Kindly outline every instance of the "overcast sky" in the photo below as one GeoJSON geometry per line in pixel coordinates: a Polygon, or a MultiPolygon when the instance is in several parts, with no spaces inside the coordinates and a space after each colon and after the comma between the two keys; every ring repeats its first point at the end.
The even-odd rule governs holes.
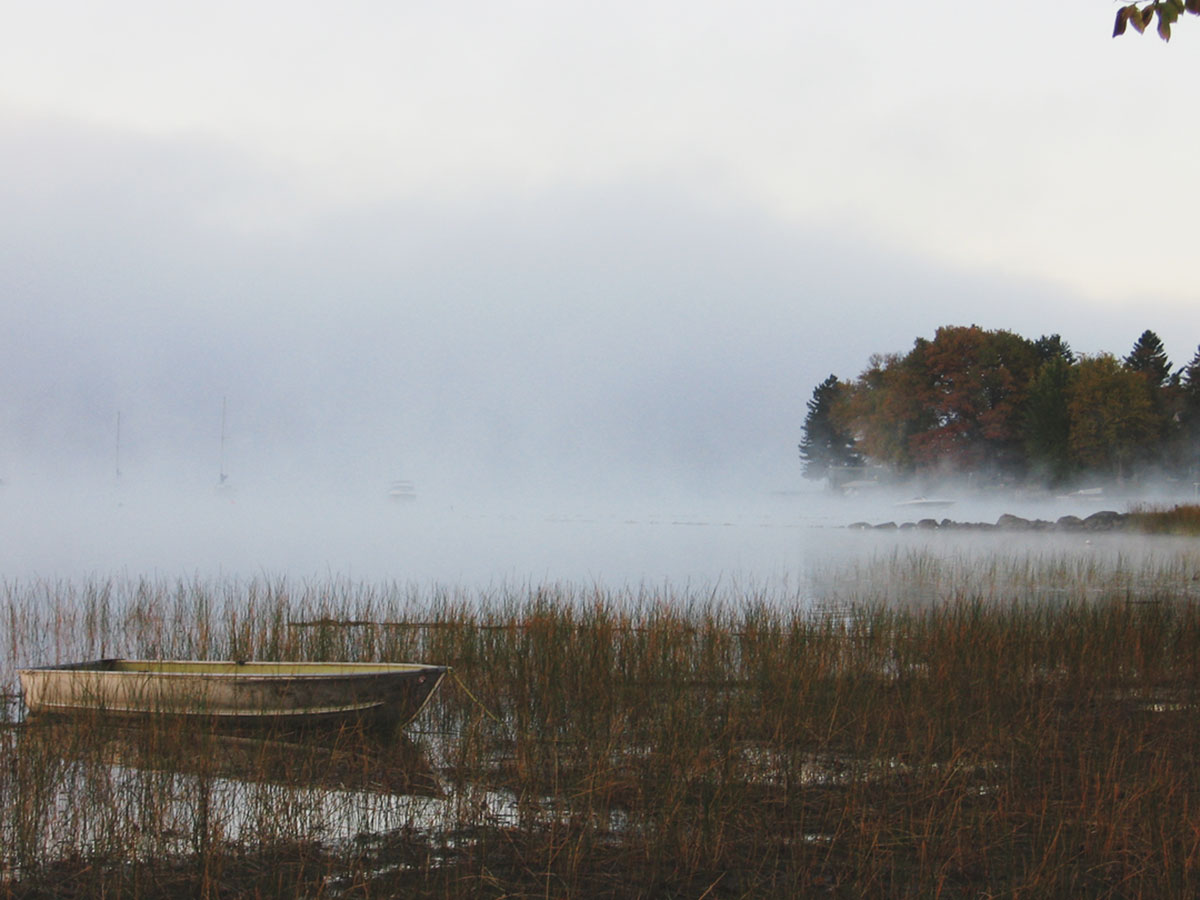
{"type": "Polygon", "coordinates": [[[1109,38],[1116,6],[1095,0],[1042,3],[811,4],[459,2],[67,3],[9,4],[0,38],[0,359],[0,477],[110,470],[117,412],[122,414],[124,471],[210,483],[216,474],[222,398],[228,398],[227,466],[238,479],[316,477],[377,487],[398,476],[430,483],[539,479],[615,490],[656,479],[786,488],[800,479],[795,447],[811,388],[829,373],[855,377],[872,352],[903,351],[942,324],[977,324],[1026,334],[1061,333],[1077,351],[1126,353],[1144,328],[1157,330],[1177,367],[1200,345],[1193,218],[1200,196],[1195,119],[1185,103],[1200,49],[1200,19],[1185,17],[1169,46],[1150,35],[1109,38]]]}

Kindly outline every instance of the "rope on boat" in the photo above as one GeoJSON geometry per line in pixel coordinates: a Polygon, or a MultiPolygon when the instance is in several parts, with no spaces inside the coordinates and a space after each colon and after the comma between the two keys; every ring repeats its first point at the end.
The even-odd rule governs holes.
{"type": "Polygon", "coordinates": [[[503,725],[503,721],[497,716],[481,701],[475,695],[465,684],[454,669],[450,668],[449,673],[455,682],[478,707],[490,718],[498,724],[503,725]]]}

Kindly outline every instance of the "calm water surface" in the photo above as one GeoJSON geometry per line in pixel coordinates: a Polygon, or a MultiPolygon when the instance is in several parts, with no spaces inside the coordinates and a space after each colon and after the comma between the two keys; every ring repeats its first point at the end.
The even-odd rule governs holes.
{"type": "Polygon", "coordinates": [[[192,578],[261,577],[328,578],[481,588],[503,584],[563,582],[608,588],[668,584],[676,588],[763,586],[793,589],[817,571],[916,548],[957,557],[1039,553],[1122,554],[1125,563],[1140,555],[1185,552],[1162,540],[1149,547],[1128,538],[1117,542],[1075,536],[979,535],[855,531],[844,527],[855,522],[911,521],[923,517],[992,522],[1003,512],[1050,519],[1069,513],[1084,516],[1100,508],[1126,509],[1129,499],[956,495],[950,507],[901,506],[911,495],[881,492],[850,498],[834,497],[816,488],[716,497],[676,495],[587,498],[550,492],[538,497],[482,497],[418,489],[416,500],[390,501],[384,492],[280,492],[146,491],[126,486],[118,491],[23,491],[10,485],[0,491],[0,575],[9,580],[114,577],[192,578]]]}

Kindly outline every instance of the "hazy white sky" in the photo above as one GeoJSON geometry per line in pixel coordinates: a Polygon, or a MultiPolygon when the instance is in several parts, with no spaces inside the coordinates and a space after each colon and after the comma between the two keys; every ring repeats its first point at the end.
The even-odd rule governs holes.
{"type": "Polygon", "coordinates": [[[590,468],[589,447],[626,462],[717,468],[735,457],[789,472],[809,391],[830,370],[852,378],[873,351],[902,351],[939,324],[978,324],[1036,335],[1060,331],[1077,350],[1126,352],[1143,328],[1157,329],[1177,365],[1187,362],[1200,339],[1191,214],[1200,204],[1194,121],[1185,103],[1200,48],[1200,19],[1185,17],[1169,46],[1150,35],[1109,38],[1115,6],[1092,0],[1040,3],[813,4],[460,2],[83,3],[9,4],[0,43],[0,196],[5,197],[0,283],[11,326],[0,345],[9,362],[7,463],[39,442],[101,441],[114,409],[187,449],[210,431],[221,394],[232,394],[244,442],[306,444],[308,466],[335,459],[372,478],[444,460],[443,447],[473,445],[478,459],[515,465],[537,451],[590,468]],[[94,411],[91,426],[72,423],[80,406],[94,411]],[[333,431],[344,444],[330,448],[312,436],[333,431]]]}

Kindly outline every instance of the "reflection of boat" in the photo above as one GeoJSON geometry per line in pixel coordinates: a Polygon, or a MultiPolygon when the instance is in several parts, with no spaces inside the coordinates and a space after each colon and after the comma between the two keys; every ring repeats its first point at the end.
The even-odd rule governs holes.
{"type": "Polygon", "coordinates": [[[416,499],[416,494],[413,482],[405,480],[393,481],[387,493],[388,498],[394,501],[411,501],[416,499]]]}
{"type": "Polygon", "coordinates": [[[947,507],[953,505],[955,501],[948,499],[927,498],[923,497],[918,497],[905,501],[901,501],[895,505],[902,507],[911,507],[928,508],[947,507]]]}
{"type": "MultiPolygon", "coordinates": [[[[53,717],[30,720],[19,739],[57,748],[65,758],[96,758],[129,770],[168,771],[182,775],[220,777],[241,781],[329,791],[349,790],[434,797],[442,795],[442,788],[425,750],[402,734],[385,734],[350,728],[328,729],[307,733],[299,731],[282,736],[265,730],[250,734],[208,729],[198,730],[179,718],[146,720],[137,724],[119,723],[115,727],[89,730],[87,741],[79,741],[79,730],[71,723],[53,717]]],[[[31,750],[30,756],[41,759],[46,751],[31,750]]]]}
{"type": "Polygon", "coordinates": [[[421,710],[447,671],[447,667],[405,663],[168,661],[108,659],[18,671],[27,707],[31,713],[69,714],[86,712],[134,716],[165,714],[203,719],[218,724],[254,725],[271,723],[304,725],[331,721],[376,719],[398,725],[408,724],[421,710]]]}

